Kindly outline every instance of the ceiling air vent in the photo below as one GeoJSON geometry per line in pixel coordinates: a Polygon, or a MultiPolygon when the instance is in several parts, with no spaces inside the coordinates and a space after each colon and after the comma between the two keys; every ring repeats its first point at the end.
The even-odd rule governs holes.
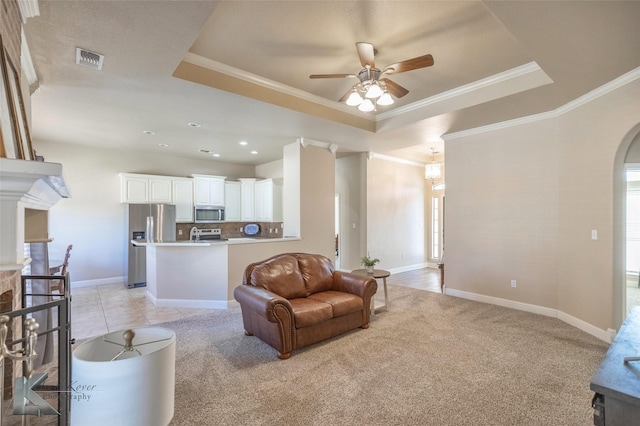
{"type": "Polygon", "coordinates": [[[88,67],[94,69],[101,71],[102,69],[104,59],[103,55],[80,48],[76,48],[76,64],[88,67]]]}

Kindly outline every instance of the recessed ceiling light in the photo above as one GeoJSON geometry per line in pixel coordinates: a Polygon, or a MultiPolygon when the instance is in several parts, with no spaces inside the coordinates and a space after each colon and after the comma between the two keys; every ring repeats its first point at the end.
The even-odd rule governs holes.
{"type": "Polygon", "coordinates": [[[145,130],[141,133],[148,135],[155,135],[155,132],[151,130],[145,130]]]}
{"type": "Polygon", "coordinates": [[[161,147],[167,147],[170,145],[163,143],[159,143],[158,146],[161,147]]]}
{"type": "Polygon", "coordinates": [[[255,154],[253,155],[258,154],[258,152],[254,150],[255,151],[251,151],[251,154],[255,154]]]}
{"type": "Polygon", "coordinates": [[[240,141],[239,144],[243,146],[249,145],[248,144],[248,142],[244,141],[240,141]]]}
{"type": "Polygon", "coordinates": [[[220,154],[216,153],[215,154],[214,152],[213,157],[220,157],[220,154]]]}
{"type": "Polygon", "coordinates": [[[193,122],[189,122],[188,125],[192,127],[200,127],[203,126],[199,123],[193,122]]]}

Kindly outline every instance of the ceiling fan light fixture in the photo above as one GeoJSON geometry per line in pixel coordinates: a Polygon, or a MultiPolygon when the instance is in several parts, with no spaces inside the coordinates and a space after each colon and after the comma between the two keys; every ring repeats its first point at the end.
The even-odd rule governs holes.
{"type": "Polygon", "coordinates": [[[357,106],[361,104],[363,100],[355,88],[354,89],[352,93],[351,93],[346,101],[346,104],[350,106],[357,106]]]}
{"type": "Polygon", "coordinates": [[[379,98],[377,101],[378,106],[379,105],[383,105],[384,106],[391,105],[395,102],[391,96],[388,92],[384,92],[379,98]]]}
{"type": "Polygon", "coordinates": [[[364,99],[362,103],[358,106],[358,109],[363,112],[369,112],[373,110],[374,110],[375,107],[373,103],[370,99],[364,99]]]}
{"type": "Polygon", "coordinates": [[[366,98],[377,98],[381,96],[384,93],[380,87],[377,83],[378,82],[373,82],[369,87],[365,95],[366,98]]]}

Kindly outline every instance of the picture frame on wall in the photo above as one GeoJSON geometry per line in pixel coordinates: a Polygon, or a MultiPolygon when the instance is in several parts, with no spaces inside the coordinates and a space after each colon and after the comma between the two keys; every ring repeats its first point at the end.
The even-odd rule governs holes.
{"type": "Polygon", "coordinates": [[[14,122],[18,141],[17,142],[20,154],[20,158],[24,160],[34,160],[35,156],[32,146],[26,112],[23,99],[18,71],[13,65],[5,53],[5,58],[8,84],[10,95],[10,103],[12,104],[14,116],[14,122]]]}
{"type": "Polygon", "coordinates": [[[0,37],[0,138],[2,141],[3,153],[6,158],[15,159],[22,159],[20,151],[19,142],[16,130],[16,124],[14,118],[12,105],[10,100],[11,96],[9,90],[8,76],[4,48],[2,44],[2,40],[0,37]]]}

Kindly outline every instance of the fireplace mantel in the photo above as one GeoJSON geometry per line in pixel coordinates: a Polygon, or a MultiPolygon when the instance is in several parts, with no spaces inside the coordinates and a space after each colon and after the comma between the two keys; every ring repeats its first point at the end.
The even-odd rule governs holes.
{"type": "Polygon", "coordinates": [[[9,270],[22,269],[28,259],[24,259],[25,225],[25,209],[30,209],[46,211],[61,199],[70,197],[62,175],[62,165],[57,163],[19,160],[0,158],[0,233],[1,237],[0,252],[0,270],[9,270]]]}

